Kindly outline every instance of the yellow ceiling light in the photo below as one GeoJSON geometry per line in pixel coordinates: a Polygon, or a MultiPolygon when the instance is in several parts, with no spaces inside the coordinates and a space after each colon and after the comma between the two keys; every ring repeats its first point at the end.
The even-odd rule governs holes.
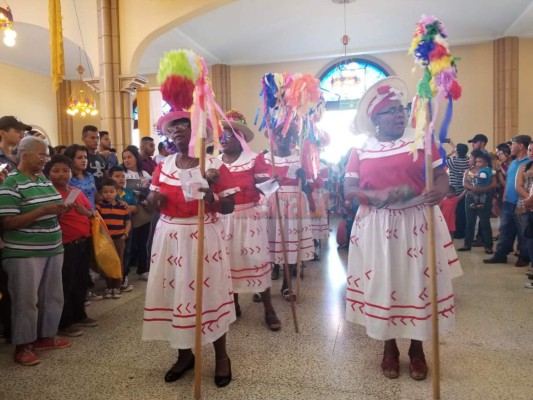
{"type": "Polygon", "coordinates": [[[66,112],[72,116],[79,116],[84,117],[89,115],[94,116],[98,114],[98,111],[96,107],[96,102],[92,94],[92,90],[83,82],[82,77],[85,70],[80,64],[77,69],[79,76],[79,82],[73,84],[77,86],[73,90],[70,96],[67,104],[68,106],[66,112]]]}
{"type": "Polygon", "coordinates": [[[17,34],[13,28],[14,22],[12,13],[10,7],[6,4],[6,8],[0,7],[0,30],[3,31],[3,42],[7,47],[12,47],[16,44],[16,40],[17,34]]]}

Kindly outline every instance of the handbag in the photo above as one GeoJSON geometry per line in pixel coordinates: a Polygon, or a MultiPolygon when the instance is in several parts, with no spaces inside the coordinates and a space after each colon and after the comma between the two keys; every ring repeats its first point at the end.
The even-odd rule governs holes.
{"type": "Polygon", "coordinates": [[[112,238],[103,219],[98,211],[94,211],[91,220],[91,229],[93,245],[93,250],[95,259],[99,272],[107,278],[114,279],[122,279],[122,264],[118,255],[112,238]]]}

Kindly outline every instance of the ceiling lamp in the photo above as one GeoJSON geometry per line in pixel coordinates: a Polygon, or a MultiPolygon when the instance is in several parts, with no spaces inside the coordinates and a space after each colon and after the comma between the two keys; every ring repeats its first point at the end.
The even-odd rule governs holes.
{"type": "Polygon", "coordinates": [[[67,104],[68,106],[66,113],[72,116],[78,116],[84,117],[88,115],[94,116],[98,114],[98,111],[96,107],[96,102],[91,92],[82,80],[82,76],[85,70],[80,64],[77,69],[79,76],[79,81],[76,88],[72,91],[67,104]]]}
{"type": "Polygon", "coordinates": [[[347,46],[350,42],[350,38],[347,34],[346,9],[346,4],[353,2],[357,0],[331,0],[336,4],[343,4],[344,12],[344,34],[341,39],[341,43],[343,44],[344,48],[344,58],[342,62],[340,62],[338,66],[339,74],[334,74],[331,80],[332,87],[337,88],[352,87],[357,85],[360,81],[360,79],[357,75],[357,70],[348,68],[347,50],[347,46]]]}
{"type": "Polygon", "coordinates": [[[17,33],[12,29],[14,24],[13,17],[10,7],[6,4],[6,8],[0,7],[0,28],[3,32],[3,43],[9,47],[13,47],[16,43],[17,33]]]}

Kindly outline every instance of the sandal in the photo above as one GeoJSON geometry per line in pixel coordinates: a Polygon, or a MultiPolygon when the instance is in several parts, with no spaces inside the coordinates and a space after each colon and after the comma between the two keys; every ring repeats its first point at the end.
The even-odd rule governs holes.
{"type": "Polygon", "coordinates": [[[384,353],[381,365],[382,372],[384,376],[390,379],[394,379],[398,378],[400,374],[400,370],[399,357],[400,353],[398,351],[395,355],[391,356],[384,353]]]}
{"type": "Polygon", "coordinates": [[[409,367],[410,377],[415,380],[425,380],[427,376],[428,371],[428,367],[425,358],[424,353],[420,354],[412,355],[409,351],[410,362],[409,367]]]}
{"type": "Polygon", "coordinates": [[[260,294],[258,293],[254,293],[252,298],[253,302],[260,303],[262,302],[262,298],[260,294]]]}
{"type": "Polygon", "coordinates": [[[494,253],[492,249],[493,248],[485,248],[485,254],[492,254],[494,253]]]}
{"type": "Polygon", "coordinates": [[[276,314],[273,311],[269,313],[265,313],[265,321],[267,325],[271,331],[279,331],[281,328],[281,323],[276,314]]]}
{"type": "Polygon", "coordinates": [[[296,297],[295,293],[287,288],[282,290],[282,294],[283,298],[287,301],[296,301],[296,297]]]}

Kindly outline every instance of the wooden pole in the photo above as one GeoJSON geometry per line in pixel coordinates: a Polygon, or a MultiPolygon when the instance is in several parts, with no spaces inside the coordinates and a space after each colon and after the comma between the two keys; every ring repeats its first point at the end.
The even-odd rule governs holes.
{"type": "MultiPolygon", "coordinates": [[[[299,177],[299,184],[301,193],[298,198],[298,221],[297,225],[298,233],[298,239],[297,266],[297,270],[296,291],[297,301],[301,300],[300,299],[301,278],[302,266],[302,256],[301,252],[302,238],[302,220],[303,216],[302,193],[305,197],[304,188],[304,181],[303,183],[299,177]]],[[[299,158],[300,166],[302,169],[303,157],[303,135],[300,131],[299,140],[299,158]]]]}
{"type": "MultiPolygon", "coordinates": [[[[201,341],[202,329],[202,305],[203,293],[203,270],[204,248],[204,231],[205,209],[205,202],[201,198],[198,202],[198,237],[197,260],[196,293],[196,311],[195,334],[195,366],[194,371],[195,375],[194,388],[194,396],[196,400],[201,399],[201,367],[202,361],[201,351],[202,345],[201,341]]],[[[201,138],[200,154],[199,159],[199,167],[202,175],[205,179],[205,138],[201,138]]]]}
{"type": "MultiPolygon", "coordinates": [[[[432,377],[433,399],[440,400],[440,365],[439,342],[438,307],[437,273],[436,268],[435,236],[434,217],[435,219],[434,206],[427,206],[428,221],[427,240],[427,251],[429,267],[430,283],[431,312],[432,332],[432,377]]],[[[426,191],[433,191],[433,161],[431,147],[429,149],[425,145],[425,165],[426,191]]],[[[427,135],[432,135],[432,132],[428,132],[427,135]]]]}
{"type": "MultiPolygon", "coordinates": [[[[282,250],[284,262],[283,270],[285,279],[288,285],[289,292],[292,293],[292,286],[290,273],[288,269],[288,261],[285,244],[285,236],[281,214],[280,200],[279,199],[278,191],[275,192],[276,208],[277,212],[278,224],[280,228],[282,245],[282,250]]],[[[299,334],[299,330],[297,318],[296,309],[293,297],[289,295],[289,297],[293,319],[295,332],[299,334]]],[[[270,141],[270,154],[272,169],[272,176],[276,176],[275,167],[275,163],[272,140],[268,140],[270,141]]]]}

